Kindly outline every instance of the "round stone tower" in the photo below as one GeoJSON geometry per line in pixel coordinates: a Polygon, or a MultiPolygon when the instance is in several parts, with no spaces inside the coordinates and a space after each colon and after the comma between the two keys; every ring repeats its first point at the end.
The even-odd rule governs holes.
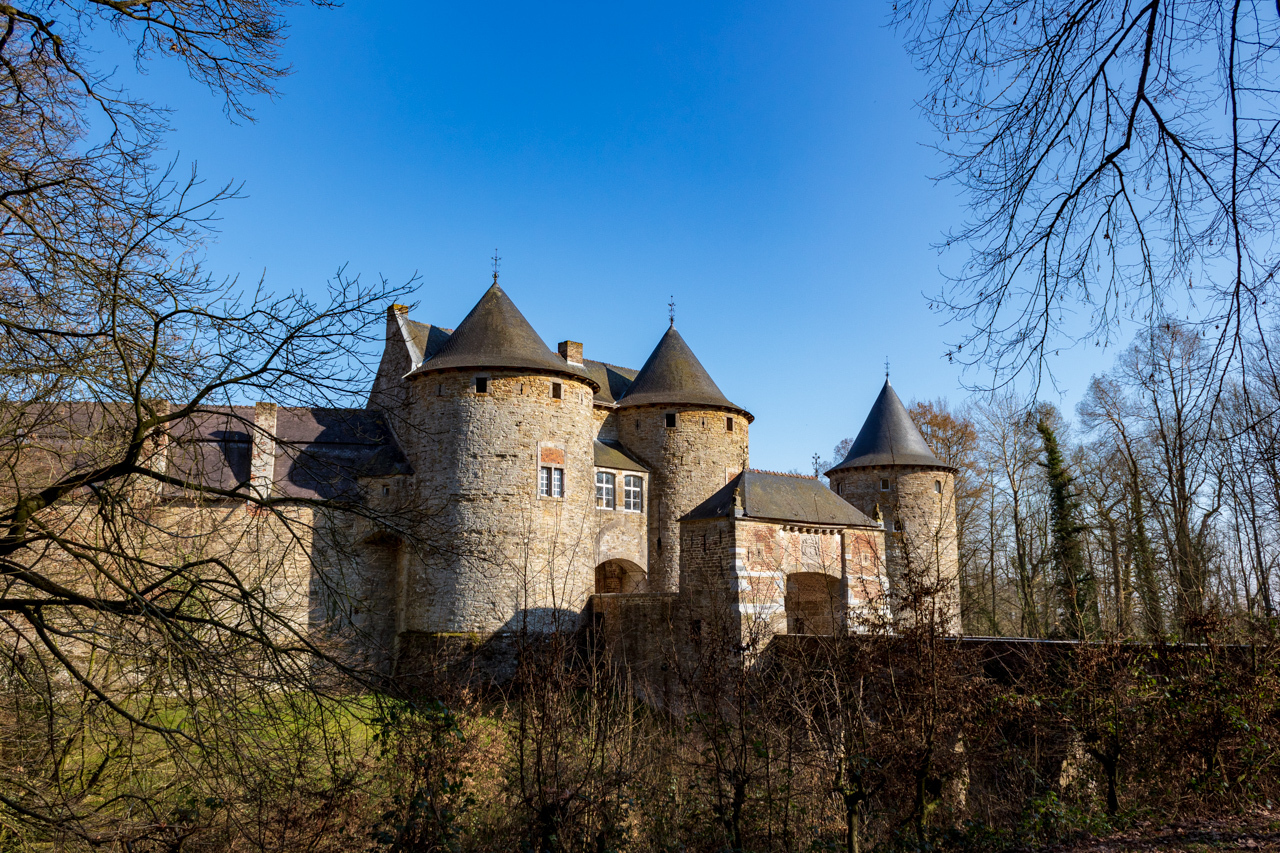
{"type": "Polygon", "coordinates": [[[648,589],[652,592],[674,592],[679,574],[679,519],[721,488],[749,465],[748,428],[754,416],[727,399],[675,328],[674,320],[617,404],[618,439],[651,471],[649,506],[648,589]]]}
{"type": "Polygon", "coordinates": [[[578,367],[553,354],[501,288],[495,283],[435,354],[411,372],[410,412],[397,431],[416,474],[415,510],[427,516],[419,528],[433,531],[433,539],[409,556],[400,586],[401,631],[438,633],[571,629],[594,584],[590,525],[594,502],[592,398],[599,386],[578,367]]]}
{"type": "Polygon", "coordinates": [[[832,489],[869,517],[883,520],[886,533],[885,565],[896,615],[902,618],[930,618],[943,633],[955,634],[960,632],[959,567],[955,499],[955,469],[936,458],[887,379],[846,458],[826,473],[832,489]]]}

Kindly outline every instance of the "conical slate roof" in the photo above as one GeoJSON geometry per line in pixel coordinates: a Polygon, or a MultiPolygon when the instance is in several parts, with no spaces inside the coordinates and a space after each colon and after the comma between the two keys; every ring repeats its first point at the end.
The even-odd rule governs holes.
{"type": "Polygon", "coordinates": [[[750,414],[727,399],[720,390],[679,333],[672,324],[663,336],[618,403],[619,407],[650,405],[685,405],[734,410],[751,419],[750,414]]]}
{"type": "Polygon", "coordinates": [[[496,281],[433,356],[424,361],[411,375],[419,375],[442,370],[487,368],[494,369],[521,369],[565,375],[581,380],[597,391],[600,386],[583,369],[570,364],[551,351],[496,281]]]}
{"type": "Polygon", "coordinates": [[[952,468],[936,458],[887,379],[846,458],[827,473],[853,468],[886,465],[911,465],[945,469],[952,468]]]}

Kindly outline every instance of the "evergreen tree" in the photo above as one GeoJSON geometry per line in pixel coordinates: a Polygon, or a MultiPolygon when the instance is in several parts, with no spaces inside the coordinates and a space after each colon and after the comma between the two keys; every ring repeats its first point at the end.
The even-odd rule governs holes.
{"type": "Polygon", "coordinates": [[[1070,639],[1084,639],[1097,628],[1096,589],[1095,580],[1085,561],[1082,535],[1085,528],[1080,522],[1080,504],[1075,495],[1074,479],[1067,469],[1055,432],[1042,412],[1036,427],[1042,439],[1045,456],[1044,466],[1049,485],[1052,532],[1052,561],[1054,576],[1064,613],[1061,632],[1070,639]]]}
{"type": "Polygon", "coordinates": [[[1146,633],[1149,639],[1156,640],[1164,634],[1163,615],[1155,572],[1155,563],[1151,544],[1145,529],[1145,513],[1142,496],[1142,490],[1135,468],[1132,485],[1131,551],[1143,610],[1143,617],[1146,633]]]}

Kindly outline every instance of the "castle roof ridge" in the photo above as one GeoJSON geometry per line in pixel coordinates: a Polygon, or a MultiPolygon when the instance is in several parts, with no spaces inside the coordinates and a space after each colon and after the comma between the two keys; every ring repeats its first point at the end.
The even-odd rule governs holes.
{"type": "Polygon", "coordinates": [[[748,468],[747,470],[753,473],[758,473],[809,480],[817,480],[817,475],[807,475],[790,472],[785,472],[754,468],[748,468]]]}

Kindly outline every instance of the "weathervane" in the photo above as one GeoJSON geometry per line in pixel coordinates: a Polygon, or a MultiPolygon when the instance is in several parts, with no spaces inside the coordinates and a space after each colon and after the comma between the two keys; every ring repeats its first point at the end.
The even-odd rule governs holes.
{"type": "Polygon", "coordinates": [[[674,329],[675,307],[674,295],[672,295],[671,300],[668,304],[670,325],[674,329]]]}
{"type": "Polygon", "coordinates": [[[494,255],[491,259],[493,263],[493,282],[496,286],[498,282],[498,275],[499,263],[501,259],[498,254],[496,247],[494,255]]]}
{"type": "Polygon", "coordinates": [[[886,356],[885,363],[884,361],[885,366],[885,370],[886,380],[890,379],[889,378],[890,372],[890,362],[888,357],[886,356]]]}

